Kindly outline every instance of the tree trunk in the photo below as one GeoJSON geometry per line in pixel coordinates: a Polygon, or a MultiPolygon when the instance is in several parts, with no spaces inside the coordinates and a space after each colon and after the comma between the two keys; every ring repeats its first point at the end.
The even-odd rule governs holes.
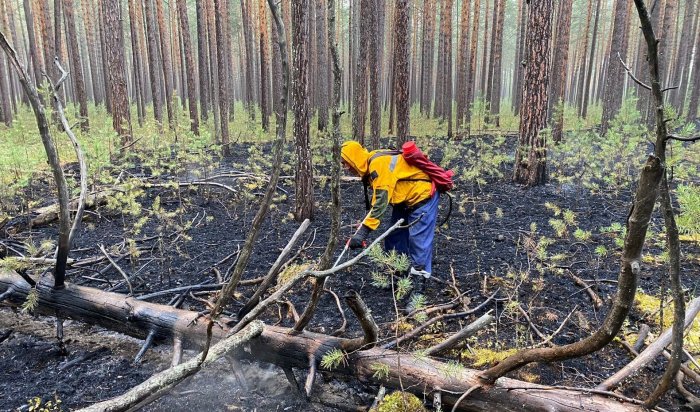
{"type": "MultiPolygon", "coordinates": [[[[172,341],[177,335],[182,341],[184,347],[199,348],[206,342],[207,322],[195,322],[198,313],[127,298],[122,295],[69,284],[63,291],[52,291],[42,285],[38,286],[39,298],[37,313],[54,316],[59,309],[64,316],[80,321],[94,324],[141,339],[153,332],[157,341],[172,341]]],[[[399,357],[397,352],[379,348],[351,352],[346,355],[346,362],[330,373],[340,376],[356,376],[362,381],[395,389],[403,388],[420,396],[429,396],[442,390],[442,401],[452,409],[462,394],[480,384],[479,371],[465,368],[449,375],[444,372],[449,365],[424,357],[419,359],[409,354],[399,357]],[[379,379],[376,372],[378,366],[389,372],[379,379]]],[[[623,412],[641,411],[639,406],[600,394],[552,387],[503,378],[493,386],[473,391],[458,404],[456,411],[469,411],[516,410],[526,412],[553,410],[564,412],[578,412],[608,410],[623,412]]],[[[312,358],[317,365],[326,353],[346,346],[349,340],[310,332],[291,334],[290,329],[266,325],[261,336],[252,342],[249,356],[243,350],[238,354],[287,368],[308,369],[312,358]]],[[[20,305],[25,301],[30,289],[19,275],[8,272],[0,272],[0,294],[9,293],[5,296],[15,305],[20,305]]],[[[213,341],[219,341],[229,334],[229,326],[212,328],[213,341]]],[[[227,318],[221,324],[226,325],[227,318]]]]}
{"type": "Polygon", "coordinates": [[[674,105],[679,115],[683,113],[687,92],[693,46],[693,42],[685,41],[682,39],[690,33],[689,39],[694,39],[697,27],[697,15],[700,14],[700,10],[696,10],[696,2],[688,1],[686,6],[681,36],[683,37],[679,42],[679,50],[677,55],[674,74],[672,79],[672,85],[680,85],[680,88],[671,92],[674,105]]]}
{"type": "Polygon", "coordinates": [[[185,0],[177,0],[177,6],[179,14],[180,27],[185,56],[188,100],[191,125],[191,130],[195,135],[199,135],[199,124],[196,93],[195,78],[195,67],[189,28],[187,5],[185,0]]]}
{"type": "Polygon", "coordinates": [[[328,49],[327,44],[328,32],[326,24],[326,13],[325,0],[315,0],[316,12],[316,43],[318,60],[317,93],[318,99],[317,103],[318,107],[318,131],[326,131],[328,122],[328,111],[329,93],[328,72],[329,68],[328,63],[328,49]]]}
{"type": "Polygon", "coordinates": [[[369,52],[369,45],[371,33],[373,14],[373,0],[361,0],[360,5],[360,23],[359,52],[356,65],[353,93],[352,121],[353,131],[352,138],[364,145],[365,128],[367,109],[368,76],[369,72],[368,64],[369,52]]]}
{"type": "Polygon", "coordinates": [[[443,39],[443,51],[441,81],[442,85],[441,90],[442,94],[441,113],[442,118],[447,120],[447,134],[448,138],[452,138],[452,107],[453,93],[452,70],[452,24],[453,0],[446,0],[442,3],[441,28],[441,35],[443,39]]]}
{"type": "Polygon", "coordinates": [[[558,142],[562,141],[564,115],[563,98],[565,94],[565,88],[567,76],[568,61],[571,21],[573,0],[563,0],[561,4],[560,13],[557,19],[558,24],[552,66],[552,77],[551,88],[548,105],[548,118],[551,119],[552,136],[554,142],[558,142]],[[562,105],[555,109],[555,106],[562,105]]]}
{"type": "Polygon", "coordinates": [[[591,81],[594,68],[594,57],[595,57],[599,23],[600,19],[601,0],[597,0],[594,22],[592,39],[590,49],[590,54],[585,77],[585,82],[582,93],[581,116],[587,119],[588,107],[590,103],[591,85],[591,81]]]}
{"type": "Polygon", "coordinates": [[[164,78],[165,100],[165,104],[167,112],[170,130],[175,130],[175,123],[174,112],[172,107],[173,99],[173,75],[170,42],[169,36],[165,19],[165,15],[163,7],[164,0],[154,0],[158,31],[160,39],[160,55],[162,64],[161,66],[164,78]]]}
{"type": "Polygon", "coordinates": [[[79,111],[82,131],[86,133],[89,129],[89,125],[87,99],[80,55],[79,51],[77,33],[75,25],[75,21],[73,0],[54,0],[58,2],[64,1],[64,12],[66,24],[67,45],[71,51],[70,56],[70,69],[72,82],[74,86],[76,95],[79,105],[79,111]]]}
{"type": "Polygon", "coordinates": [[[292,84],[292,99],[294,115],[294,135],[296,139],[296,147],[297,159],[295,185],[296,190],[295,201],[295,218],[299,221],[313,218],[314,210],[313,174],[309,132],[308,71],[308,26],[307,22],[309,5],[307,1],[294,1],[292,5],[292,41],[294,76],[292,84]]]}
{"type": "Polygon", "coordinates": [[[585,87],[585,81],[587,69],[586,62],[589,52],[589,39],[593,0],[588,0],[588,8],[583,44],[583,49],[580,55],[580,60],[579,69],[577,75],[576,100],[579,116],[583,116],[583,105],[584,95],[586,94],[585,87]]]}
{"type": "Polygon", "coordinates": [[[208,47],[211,54],[209,60],[209,69],[211,82],[208,86],[211,91],[212,101],[212,111],[214,116],[215,136],[215,143],[221,144],[220,96],[219,93],[219,80],[218,61],[217,59],[219,44],[216,31],[216,20],[213,0],[205,0],[205,12],[207,20],[208,33],[209,43],[208,47]]]}
{"type": "Polygon", "coordinates": [[[500,108],[501,96],[502,74],[502,67],[503,33],[503,29],[505,14],[506,0],[497,0],[499,4],[497,18],[494,24],[494,30],[495,34],[492,46],[492,59],[493,65],[491,85],[490,113],[494,116],[493,121],[496,127],[500,127],[500,108]]]}
{"type": "Polygon", "coordinates": [[[474,95],[478,46],[478,30],[480,14],[480,0],[474,0],[473,10],[474,10],[471,39],[470,38],[471,43],[468,66],[465,80],[466,84],[465,101],[465,121],[467,132],[467,136],[469,136],[471,132],[471,105],[474,95]]]}
{"type": "Polygon", "coordinates": [[[227,65],[225,47],[225,33],[227,21],[224,19],[226,14],[226,0],[214,0],[215,23],[216,37],[218,44],[216,50],[218,78],[219,110],[219,116],[221,136],[222,154],[225,157],[230,156],[228,120],[229,120],[228,89],[226,75],[226,67],[227,65]]]}
{"type": "Polygon", "coordinates": [[[434,52],[434,42],[436,9],[436,0],[425,0],[423,7],[423,22],[422,45],[421,82],[421,88],[420,111],[429,117],[431,112],[431,108],[433,95],[433,86],[432,82],[433,76],[434,52]]]}
{"type": "MultiPolygon", "coordinates": [[[[489,61],[489,40],[488,42],[490,31],[489,32],[490,17],[489,13],[490,5],[489,0],[486,0],[484,4],[484,17],[485,21],[484,23],[482,55],[482,61],[480,71],[480,83],[479,94],[481,97],[485,97],[488,78],[489,61]]],[[[491,0],[494,2],[498,0],[491,0]]]]}
{"type": "Polygon", "coordinates": [[[523,97],[523,105],[520,116],[519,143],[516,153],[516,159],[514,177],[515,182],[530,186],[540,185],[546,183],[546,140],[542,131],[546,126],[547,118],[550,50],[552,0],[544,0],[530,4],[530,9],[528,23],[529,32],[526,44],[525,55],[526,66],[523,81],[524,86],[523,97]]]}
{"type": "Polygon", "coordinates": [[[513,111],[516,116],[520,113],[520,106],[522,98],[522,91],[523,57],[525,40],[527,25],[527,10],[528,4],[523,0],[519,0],[519,14],[518,31],[514,72],[513,87],[512,89],[513,111]]]}
{"type": "Polygon", "coordinates": [[[624,89],[621,85],[624,84],[626,73],[622,64],[620,58],[624,59],[627,54],[627,50],[628,46],[627,41],[628,37],[626,33],[628,29],[628,14],[630,0],[617,0],[614,7],[615,11],[612,33],[612,41],[608,58],[608,68],[605,82],[603,102],[603,109],[601,129],[601,135],[606,135],[611,121],[617,114],[622,104],[624,89]]]}
{"type": "Polygon", "coordinates": [[[258,18],[260,38],[260,45],[259,49],[260,53],[260,101],[262,124],[263,130],[267,132],[269,129],[270,105],[270,81],[269,77],[270,69],[269,41],[268,34],[268,26],[266,10],[266,0],[258,0],[258,18]]]}
{"type": "MultiPolygon", "coordinates": [[[[10,68],[6,64],[6,59],[3,54],[0,58],[0,122],[3,122],[8,128],[12,126],[13,113],[12,112],[11,91],[12,86],[10,74],[10,68]]],[[[4,0],[0,0],[0,14],[3,14],[0,18],[0,28],[3,32],[8,33],[7,22],[5,18],[5,9],[4,0]]]]}
{"type": "Polygon", "coordinates": [[[147,45],[147,50],[149,62],[149,69],[151,88],[153,99],[154,116],[159,125],[159,127],[162,131],[163,113],[162,104],[163,104],[161,87],[161,80],[160,73],[162,73],[160,66],[160,60],[157,43],[156,21],[153,6],[153,0],[144,0],[145,7],[144,11],[146,15],[146,31],[148,40],[147,45]]]}
{"type": "Polygon", "coordinates": [[[370,0],[372,11],[370,17],[369,44],[369,57],[368,61],[369,75],[369,92],[370,114],[370,130],[372,145],[372,149],[380,149],[380,144],[379,142],[381,129],[381,107],[379,99],[379,80],[381,63],[380,56],[380,48],[384,45],[380,42],[380,38],[378,11],[378,0],[370,0]]]}
{"type": "Polygon", "coordinates": [[[49,10],[49,4],[48,0],[37,0],[37,16],[43,49],[44,57],[43,61],[44,65],[43,67],[44,71],[54,83],[58,80],[58,76],[57,71],[53,63],[57,55],[54,39],[55,34],[49,10]]]}
{"type": "Polygon", "coordinates": [[[465,114],[465,108],[468,108],[466,101],[466,90],[468,86],[467,79],[467,74],[469,62],[469,30],[470,8],[469,0],[462,1],[460,16],[459,33],[458,54],[457,59],[456,88],[457,92],[456,97],[456,127],[458,136],[462,136],[462,124],[465,114]]]}
{"type": "Polygon", "coordinates": [[[396,0],[395,7],[394,31],[395,35],[394,40],[394,97],[396,109],[397,137],[397,147],[401,147],[404,142],[408,140],[409,134],[409,114],[410,110],[409,99],[409,69],[408,65],[409,49],[409,37],[408,28],[410,8],[408,0],[396,0]]]}
{"type": "Polygon", "coordinates": [[[122,147],[126,146],[132,141],[131,120],[129,106],[125,65],[125,52],[122,26],[120,0],[103,0],[103,12],[105,24],[104,30],[110,34],[105,36],[106,61],[109,68],[108,75],[108,85],[110,92],[112,110],[113,126],[121,140],[122,147]]]}
{"type": "Polygon", "coordinates": [[[686,121],[689,122],[696,120],[698,113],[698,108],[700,100],[700,45],[700,29],[698,29],[696,35],[695,44],[696,44],[692,74],[693,81],[691,88],[691,95],[687,114],[686,115],[686,121]]]}
{"type": "Polygon", "coordinates": [[[138,122],[140,126],[143,126],[145,115],[145,100],[143,90],[144,86],[141,81],[141,74],[142,70],[140,56],[140,28],[137,10],[137,5],[135,0],[129,0],[128,3],[129,13],[130,29],[132,48],[132,56],[134,75],[135,95],[135,99],[137,103],[137,112],[138,122]]]}
{"type": "Polygon", "coordinates": [[[255,120],[255,110],[254,106],[255,94],[253,86],[256,80],[254,61],[254,44],[252,24],[252,8],[249,0],[242,0],[241,3],[242,19],[243,23],[242,25],[245,45],[246,63],[246,94],[245,101],[251,120],[255,120]]]}
{"type": "Polygon", "coordinates": [[[198,52],[199,95],[202,121],[206,122],[208,119],[209,105],[210,101],[209,84],[210,80],[208,57],[210,53],[208,49],[208,40],[205,8],[204,1],[196,1],[197,36],[198,52]]]}

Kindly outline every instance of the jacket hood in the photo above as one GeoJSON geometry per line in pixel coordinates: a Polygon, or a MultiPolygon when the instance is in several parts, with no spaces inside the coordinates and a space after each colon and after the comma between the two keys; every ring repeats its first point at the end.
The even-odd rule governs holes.
{"type": "Polygon", "coordinates": [[[365,176],[368,172],[368,162],[371,154],[359,143],[355,141],[347,141],[342,145],[341,152],[342,159],[357,171],[360,176],[365,176]]]}

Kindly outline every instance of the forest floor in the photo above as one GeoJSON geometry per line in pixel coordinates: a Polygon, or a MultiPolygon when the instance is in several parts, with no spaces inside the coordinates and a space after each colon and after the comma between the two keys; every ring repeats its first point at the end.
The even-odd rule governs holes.
{"type": "MultiPolygon", "coordinates": [[[[453,192],[454,202],[450,221],[437,230],[433,274],[426,293],[426,305],[450,302],[461,292],[466,307],[476,307],[498,290],[497,299],[470,317],[437,323],[417,339],[401,345],[401,351],[428,348],[490,309],[498,321],[444,356],[450,365],[483,368],[514,350],[541,342],[522,313],[547,337],[572,314],[560,332],[551,339],[554,344],[568,344],[586,336],[600,325],[616,287],[622,236],[631,201],[632,185],[622,190],[590,190],[574,184],[553,184],[527,189],[508,182],[510,163],[498,164],[500,177],[489,177],[478,183],[460,182],[453,192]],[[587,289],[594,291],[604,304],[597,310],[587,289]],[[589,287],[577,286],[572,275],[584,280],[589,287]]],[[[136,189],[90,212],[70,257],[84,260],[101,255],[98,245],[103,245],[132,278],[135,296],[216,280],[214,268],[224,275],[236,256],[228,258],[243,243],[264,188],[264,181],[230,176],[236,172],[256,173],[259,152],[267,152],[247,143],[238,145],[232,158],[221,159],[214,170],[193,163],[177,174],[135,165],[110,171],[110,175],[157,182],[193,180],[213,175],[229,174],[216,181],[233,187],[234,192],[214,187],[164,187],[136,189]]],[[[46,401],[58,396],[64,408],[75,409],[119,394],[169,365],[168,348],[159,346],[149,351],[141,364],[131,363],[142,342],[77,322],[68,322],[65,330],[67,354],[58,350],[52,321],[0,307],[0,410],[27,410],[27,401],[37,396],[46,401]]],[[[147,409],[193,410],[204,406],[212,410],[334,410],[328,406],[306,404],[290,387],[281,371],[264,365],[243,365],[244,380],[238,380],[225,362],[180,386],[147,409]]],[[[657,212],[650,226],[637,302],[623,331],[632,344],[641,323],[649,324],[655,337],[671,318],[668,305],[659,317],[659,302],[669,300],[660,293],[666,289],[661,216],[657,212]]],[[[618,342],[590,356],[558,363],[528,366],[513,374],[515,378],[552,385],[593,387],[629,362],[630,356],[618,342]]],[[[390,340],[397,334],[421,323],[415,319],[397,318],[391,289],[379,287],[373,263],[365,261],[332,277],[327,285],[340,296],[351,290],[359,291],[380,327],[382,341],[390,340]]],[[[243,279],[263,277],[295,231],[293,178],[282,179],[274,205],[266,220],[243,279]]],[[[316,260],[322,254],[329,232],[330,185],[321,177],[316,188],[316,215],[294,259],[300,265],[316,260]]],[[[11,228],[28,217],[20,212],[5,227],[1,240],[7,254],[37,254],[46,239],[56,239],[56,224],[11,234],[11,228]]],[[[69,282],[127,293],[120,276],[105,260],[70,270],[69,282]]],[[[341,237],[345,240],[365,213],[361,183],[344,181],[341,185],[343,211],[341,237]]],[[[652,390],[666,364],[657,360],[620,387],[621,394],[642,399],[652,390]]],[[[695,242],[684,242],[682,271],[689,298],[697,295],[700,284],[700,247],[695,242]]],[[[326,293],[308,330],[329,334],[341,325],[341,318],[333,297],[326,293]]],[[[50,182],[43,174],[32,179],[18,203],[41,205],[53,203],[50,182]]],[[[289,326],[294,323],[287,305],[272,306],[263,316],[266,322],[289,326]]],[[[308,282],[288,293],[292,305],[301,313],[311,291],[308,282]]],[[[209,292],[187,295],[182,308],[202,311],[209,292]]],[[[241,286],[229,310],[235,314],[255,288],[241,286]]],[[[675,411],[683,400],[671,391],[660,405],[675,411]]],[[[347,335],[356,336],[362,332],[350,315],[347,335]]],[[[370,393],[377,388],[360,388],[355,384],[344,384],[335,390],[342,392],[350,387],[370,393]]],[[[171,293],[148,300],[166,304],[177,294],[171,293]]],[[[357,393],[355,403],[369,405],[371,398],[357,393]]],[[[439,161],[447,153],[436,147],[430,155],[439,161]]],[[[328,175],[327,168],[317,168],[317,175],[328,175]]],[[[697,393],[699,388],[686,382],[688,388],[697,393]]]]}

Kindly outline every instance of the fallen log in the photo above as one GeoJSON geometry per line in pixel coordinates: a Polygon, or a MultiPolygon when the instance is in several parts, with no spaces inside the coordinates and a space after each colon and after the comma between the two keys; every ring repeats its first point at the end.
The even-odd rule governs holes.
{"type": "MultiPolygon", "coordinates": [[[[142,301],[119,294],[68,284],[64,290],[54,290],[51,286],[51,277],[37,283],[38,303],[34,312],[51,316],[60,313],[62,318],[69,318],[97,325],[143,339],[152,331],[156,340],[180,339],[183,345],[198,348],[206,341],[206,322],[197,322],[198,313],[142,301]]],[[[443,405],[454,405],[461,395],[480,384],[479,371],[465,368],[457,370],[444,363],[414,354],[401,354],[392,350],[375,348],[346,354],[344,363],[331,372],[339,375],[357,377],[360,381],[383,385],[393,389],[403,388],[419,395],[440,393],[443,405]]],[[[534,384],[504,377],[499,379],[491,386],[480,387],[460,401],[457,411],[472,411],[640,411],[642,407],[629,400],[624,401],[610,393],[594,393],[585,389],[566,389],[534,384]]],[[[242,355],[283,367],[307,369],[312,358],[318,363],[326,353],[344,346],[348,340],[309,332],[293,334],[289,328],[266,326],[261,334],[242,355]]],[[[0,292],[10,304],[18,305],[25,301],[31,288],[17,273],[0,270],[0,292]]],[[[213,338],[219,341],[228,335],[227,319],[222,317],[218,326],[213,328],[213,338]]]]}

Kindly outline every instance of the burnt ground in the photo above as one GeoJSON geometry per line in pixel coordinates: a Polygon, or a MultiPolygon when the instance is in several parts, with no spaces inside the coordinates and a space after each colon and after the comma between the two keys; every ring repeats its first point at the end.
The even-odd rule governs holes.
{"type": "MultiPolygon", "coordinates": [[[[499,299],[471,317],[438,324],[421,338],[401,346],[404,351],[428,347],[491,309],[498,321],[462,346],[443,355],[445,360],[456,360],[468,367],[474,364],[473,352],[480,348],[501,350],[539,343],[516,306],[521,305],[544,334],[552,333],[575,307],[577,311],[553,341],[556,345],[570,343],[585,337],[601,323],[616,285],[608,281],[617,278],[620,247],[615,244],[616,234],[602,229],[617,223],[624,225],[629,209],[632,187],[593,191],[568,183],[525,189],[508,182],[510,162],[505,160],[480,183],[458,182],[450,221],[437,232],[433,277],[426,294],[428,306],[453,300],[456,288],[465,294],[469,308],[476,306],[497,290],[499,299]],[[587,281],[607,305],[597,312],[584,288],[574,284],[569,272],[587,281]],[[558,235],[550,219],[561,219],[566,209],[575,215],[558,235]],[[591,234],[576,238],[576,228],[591,234]]],[[[152,188],[91,211],[70,256],[84,260],[100,255],[98,245],[103,244],[133,278],[134,293],[138,295],[215,281],[213,267],[225,274],[234,258],[224,259],[242,245],[265,187],[259,180],[228,177],[216,180],[234,187],[236,193],[211,187],[185,188],[152,188]]],[[[168,346],[162,345],[150,350],[141,364],[131,364],[142,342],[86,325],[70,322],[66,328],[66,354],[58,350],[50,321],[0,307],[0,410],[26,409],[28,399],[59,397],[64,409],[73,409],[118,395],[169,364],[168,346]]],[[[331,410],[332,406],[310,405],[295,395],[280,371],[264,365],[243,364],[243,382],[230,373],[232,366],[224,363],[182,385],[147,410],[207,408],[221,410],[331,410]]],[[[590,356],[549,365],[533,365],[515,373],[514,377],[546,384],[591,387],[629,362],[629,354],[617,343],[590,356]]],[[[283,179],[272,209],[262,229],[244,280],[263,276],[299,225],[293,220],[294,198],[293,179],[283,179]]],[[[111,176],[130,176],[157,181],[188,179],[255,169],[260,148],[241,144],[232,158],[221,159],[211,171],[198,164],[173,167],[177,159],[165,158],[159,170],[143,161],[111,172],[111,176]]],[[[380,327],[383,341],[391,339],[397,323],[391,291],[372,285],[373,264],[367,259],[350,270],[336,274],[328,284],[339,296],[356,289],[367,303],[380,327]]],[[[323,178],[317,186],[317,213],[294,263],[311,262],[321,255],[328,236],[330,193],[323,178]]],[[[656,213],[647,238],[646,261],[639,287],[648,294],[657,295],[664,286],[665,269],[659,262],[663,243],[660,216],[656,213]]],[[[70,282],[127,293],[119,274],[104,261],[69,271],[70,282]]],[[[342,235],[345,239],[365,213],[361,185],[354,181],[341,183],[343,208],[342,235]]],[[[621,387],[623,395],[645,398],[666,366],[658,360],[621,387]]],[[[26,245],[56,238],[56,225],[4,235],[3,245],[28,254],[26,245]]],[[[696,245],[683,243],[684,258],[682,272],[689,297],[697,295],[700,251],[696,245]]],[[[309,329],[328,334],[342,322],[333,298],[326,294],[309,329]]],[[[48,182],[39,176],[27,190],[27,197],[46,205],[52,202],[48,182]]],[[[264,315],[266,322],[293,325],[285,308],[271,307],[264,315]]],[[[288,295],[298,312],[303,310],[310,288],[305,283],[288,295]]],[[[624,331],[635,333],[640,323],[652,321],[635,307],[624,331]]],[[[201,311],[208,294],[187,295],[182,308],[201,311]]],[[[235,314],[254,287],[241,287],[229,311],[235,314]]],[[[676,410],[683,402],[674,392],[667,394],[661,406],[676,410]]],[[[350,337],[360,333],[359,326],[347,310],[350,337]]],[[[351,382],[328,390],[342,393],[359,388],[351,382]]],[[[171,293],[148,300],[166,304],[177,294],[171,293]]],[[[471,167],[467,160],[450,161],[451,166],[463,169],[471,167]]],[[[438,161],[445,152],[438,145],[430,153],[438,161]]],[[[400,322],[400,327],[419,324],[415,319],[400,322]]],[[[316,174],[327,175],[327,168],[321,166],[316,174]]],[[[370,401],[366,396],[355,400],[359,404],[370,401]]]]}

